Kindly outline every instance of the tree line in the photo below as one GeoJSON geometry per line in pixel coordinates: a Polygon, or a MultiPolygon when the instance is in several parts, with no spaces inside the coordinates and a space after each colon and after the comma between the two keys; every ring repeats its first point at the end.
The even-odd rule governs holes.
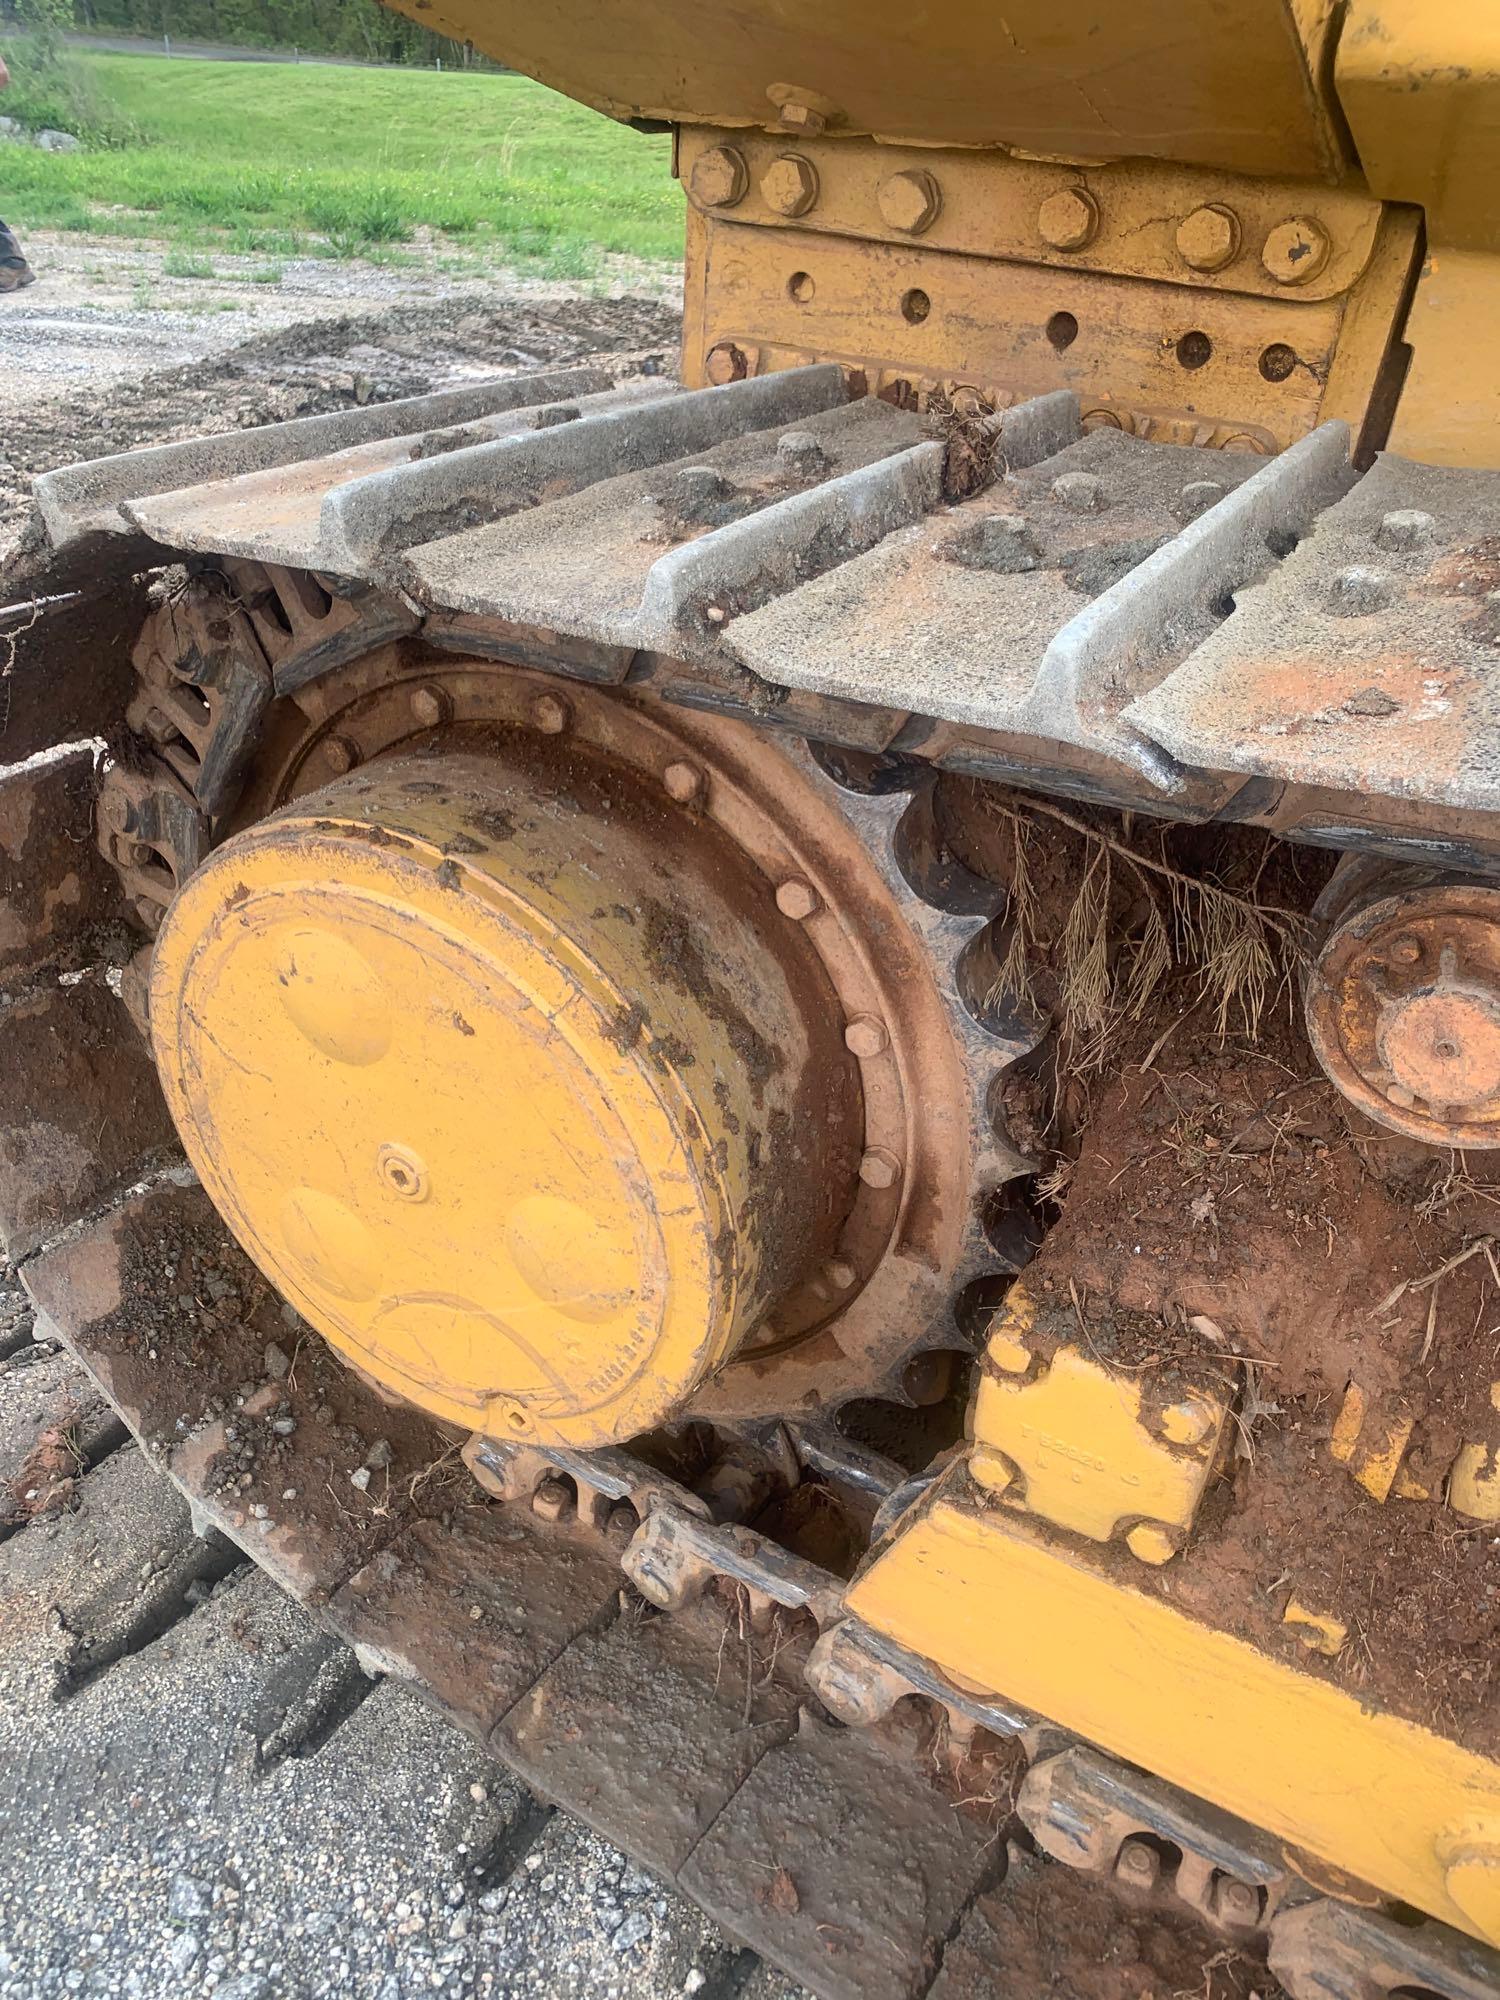
{"type": "Polygon", "coordinates": [[[128,35],[347,56],[374,62],[432,67],[495,67],[468,45],[448,40],[371,0],[70,0],[0,0],[0,25],[38,26],[37,15],[51,16],[50,26],[68,25],[80,31],[128,35]]]}

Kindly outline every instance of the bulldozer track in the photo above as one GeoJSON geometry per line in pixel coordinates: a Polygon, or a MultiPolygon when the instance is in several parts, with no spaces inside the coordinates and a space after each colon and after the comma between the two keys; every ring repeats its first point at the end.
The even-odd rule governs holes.
{"type": "MultiPolygon", "coordinates": [[[[1210,1928],[1226,1995],[1263,1954],[1295,2000],[1424,1993],[1465,2000],[1500,1990],[1500,1957],[1454,1932],[1319,1896],[1257,1832],[1060,1734],[1040,1718],[973,1696],[846,1616],[841,1579],[736,1522],[716,1522],[694,1491],[620,1453],[575,1454],[458,1443],[351,1374],[280,1302],[231,1239],[180,1153],[141,1036],[140,944],[236,809],[273,703],[418,630],[426,646],[763,723],[863,827],[937,964],[980,1117],[993,1077],[1037,1039],[1021,1012],[976,1016],[958,972],[994,914],[959,867],[911,858],[929,767],[1014,777],[1025,736],[1043,733],[1075,758],[1037,781],[1097,802],[1130,803],[1155,784],[1154,810],[1239,820],[1492,871],[1483,772],[1438,784],[1422,823],[1397,800],[1351,829],[1293,755],[1228,742],[1214,705],[1236,663],[1230,625],[1202,626],[1202,598],[1265,576],[1268,522],[1306,524],[1354,487],[1336,425],[1259,469],[1235,466],[1201,516],[1140,561],[1139,514],[1121,510],[1136,571],[1101,586],[1000,703],[927,688],[904,706],[876,671],[855,690],[814,662],[834,656],[822,586],[902,528],[924,536],[941,501],[942,453],[907,412],[844,403],[838,370],[813,368],[687,396],[580,372],[188,447],[165,447],[47,477],[39,493],[53,548],[30,584],[49,614],[18,630],[0,811],[0,1014],[11,1052],[0,1217],[43,1333],[64,1343],[192,1509],[194,1526],[241,1549],[373,1670],[410,1681],[531,1785],[676,1883],[730,1934],[826,1997],[1002,1994],[1008,1843],[1018,1837],[1120,1898],[1125,1922],[1178,1914],[1210,1928]],[[120,591],[102,643],[85,588],[187,556],[200,577],[153,600],[175,643],[124,658],[144,593],[120,591]],[[1181,659],[1128,713],[1098,701],[1115,668],[1168,631],[1181,659]],[[711,479],[677,479],[653,540],[641,505],[680,459],[711,479]],[[584,548],[607,590],[557,567],[563,546],[584,548]],[[1174,627],[1167,611],[1190,588],[1194,617],[1174,627]],[[53,714],[78,736],[54,750],[53,714]]],[[[1056,495],[1115,471],[1122,439],[1078,437],[1076,403],[1060,395],[1006,413],[1005,452],[1056,495]]],[[[756,1437],[876,1510],[903,1498],[900,1468],[794,1422],[756,1437]]],[[[1029,1249],[1026,1208],[959,1263],[964,1282],[1021,1268],[1029,1249]]],[[[975,1141],[996,1195],[1026,1168],[990,1126],[975,1141]]],[[[1380,747],[1356,724],[1341,776],[1356,791],[1380,747]]],[[[316,746],[334,776],[358,751],[327,729],[316,746]]],[[[1396,471],[1370,500],[1383,520],[1408,493],[1396,471]]]]}

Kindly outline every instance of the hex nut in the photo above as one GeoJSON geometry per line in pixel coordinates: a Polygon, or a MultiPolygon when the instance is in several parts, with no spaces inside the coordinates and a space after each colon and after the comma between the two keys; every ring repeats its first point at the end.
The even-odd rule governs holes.
{"type": "Polygon", "coordinates": [[[884,1148],[869,1148],[864,1154],[859,1165],[859,1178],[867,1186],[878,1191],[888,1190],[896,1184],[901,1174],[901,1164],[896,1155],[884,1148]]]}
{"type": "Polygon", "coordinates": [[[1266,237],[1261,254],[1262,264],[1269,275],[1278,283],[1288,285],[1303,285],[1318,275],[1328,261],[1331,245],[1327,231],[1313,218],[1296,216],[1277,224],[1266,237]]]}
{"type": "Polygon", "coordinates": [[[811,161],[799,154],[783,154],[773,161],[760,180],[760,192],[768,207],[787,218],[805,214],[815,203],[819,189],[818,174],[811,161]]]}
{"type": "Polygon", "coordinates": [[[1098,232],[1100,216],[1097,200],[1086,188],[1072,187],[1058,190],[1044,199],[1038,211],[1037,228],[1044,242],[1055,249],[1073,252],[1086,247],[1098,232]]]}
{"type": "Polygon", "coordinates": [[[670,797],[682,804],[691,803],[701,797],[704,787],[703,773],[694,765],[684,762],[673,762],[666,767],[663,776],[664,787],[670,797]]]}
{"type": "Polygon", "coordinates": [[[724,208],[736,206],[748,192],[749,172],[745,158],[738,148],[730,146],[714,146],[700,154],[690,170],[689,187],[692,197],[707,207],[724,208]]]}
{"type": "Polygon", "coordinates": [[[845,1046],[859,1059],[871,1059],[883,1053],[889,1045],[889,1037],[883,1022],[870,1014],[852,1017],[846,1026],[844,1034],[845,1046]]]}
{"type": "Polygon", "coordinates": [[[1218,204],[1210,204],[1196,208],[1178,224],[1175,241],[1179,254],[1190,268],[1207,273],[1215,272],[1231,261],[1240,248],[1241,232],[1239,220],[1233,210],[1218,204]]]}
{"type": "Polygon", "coordinates": [[[791,878],[779,884],[774,895],[778,910],[785,916],[795,921],[804,921],[820,908],[820,899],[810,884],[799,878],[791,878]]]}
{"type": "Polygon", "coordinates": [[[536,698],[532,706],[532,719],[536,728],[544,734],[559,734],[567,729],[570,719],[570,711],[566,702],[559,697],[551,694],[542,694],[536,698]]]}
{"type": "Polygon", "coordinates": [[[906,169],[888,176],[879,186],[877,201],[881,217],[889,227],[907,235],[918,235],[925,232],[937,218],[941,208],[941,190],[934,176],[924,169],[906,169]]]}

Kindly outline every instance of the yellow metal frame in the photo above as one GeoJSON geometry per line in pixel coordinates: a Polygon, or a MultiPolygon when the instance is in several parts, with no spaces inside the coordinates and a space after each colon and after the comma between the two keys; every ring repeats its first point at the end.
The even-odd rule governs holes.
{"type": "Polygon", "coordinates": [[[1016,1702],[1398,1897],[1493,1944],[1500,1943],[1500,1767],[1222,1632],[1201,1625],[1159,1597],[1137,1590],[1103,1563],[1020,1518],[976,1507],[963,1465],[952,1470],[848,1589],[849,1612],[970,1686],[1016,1702]]]}

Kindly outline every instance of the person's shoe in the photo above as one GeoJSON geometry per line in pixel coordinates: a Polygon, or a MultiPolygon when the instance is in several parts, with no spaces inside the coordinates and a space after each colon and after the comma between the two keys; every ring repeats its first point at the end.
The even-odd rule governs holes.
{"type": "Polygon", "coordinates": [[[24,259],[17,263],[0,264],[0,293],[7,293],[19,290],[34,283],[36,275],[24,259]]]}

